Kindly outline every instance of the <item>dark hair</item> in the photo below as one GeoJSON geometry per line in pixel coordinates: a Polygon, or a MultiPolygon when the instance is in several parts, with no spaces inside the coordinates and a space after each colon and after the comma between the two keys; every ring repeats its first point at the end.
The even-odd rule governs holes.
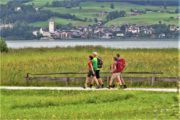
{"type": "Polygon", "coordinates": [[[116,62],[118,60],[117,57],[113,57],[113,58],[116,62]]]}
{"type": "Polygon", "coordinates": [[[89,57],[91,61],[93,58],[93,56],[91,55],[89,57]]]}
{"type": "Polygon", "coordinates": [[[116,55],[119,59],[120,55],[120,54],[116,54],[116,55]]]}

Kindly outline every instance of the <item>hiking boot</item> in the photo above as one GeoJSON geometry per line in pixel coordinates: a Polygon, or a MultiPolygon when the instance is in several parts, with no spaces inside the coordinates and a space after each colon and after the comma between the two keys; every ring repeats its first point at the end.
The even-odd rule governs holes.
{"type": "Polygon", "coordinates": [[[99,89],[100,88],[99,84],[97,87],[96,85],[96,89],[99,89]]]}
{"type": "Polygon", "coordinates": [[[110,87],[115,88],[115,85],[114,84],[110,87]]]}
{"type": "Polygon", "coordinates": [[[109,84],[108,89],[112,88],[111,84],[110,86],[109,84]]]}
{"type": "Polygon", "coordinates": [[[101,88],[104,88],[104,84],[103,85],[102,83],[101,88]]]}
{"type": "Polygon", "coordinates": [[[123,88],[127,88],[127,86],[125,85],[123,85],[123,88]]]}
{"type": "Polygon", "coordinates": [[[84,84],[83,88],[86,89],[86,86],[84,84]]]}
{"type": "Polygon", "coordinates": [[[91,83],[89,87],[92,88],[93,85],[91,83]]]}

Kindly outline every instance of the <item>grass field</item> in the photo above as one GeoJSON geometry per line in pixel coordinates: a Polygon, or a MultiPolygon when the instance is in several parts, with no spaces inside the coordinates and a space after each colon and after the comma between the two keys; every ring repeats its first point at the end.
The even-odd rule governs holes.
{"type": "MultiPolygon", "coordinates": [[[[163,72],[164,74],[160,76],[168,77],[173,76],[175,77],[179,75],[178,68],[178,49],[115,49],[96,47],[76,47],[74,48],[39,48],[35,49],[31,48],[14,50],[11,49],[8,53],[2,53],[1,56],[2,57],[1,62],[1,85],[25,85],[25,81],[24,78],[27,73],[41,73],[64,72],[87,72],[87,63],[88,57],[93,51],[97,51],[102,58],[103,58],[104,64],[102,71],[109,71],[109,67],[112,63],[112,57],[119,53],[120,53],[122,57],[126,59],[128,65],[125,71],[128,72],[132,71],[137,72],[163,72]]],[[[85,76],[87,75],[82,75],[85,76]]]]}
{"type": "Polygon", "coordinates": [[[145,25],[158,24],[159,20],[160,21],[163,23],[167,24],[171,24],[178,25],[178,18],[175,18],[179,15],[177,14],[161,13],[150,13],[152,14],[147,14],[135,16],[132,16],[120,18],[115,19],[111,21],[106,24],[107,26],[114,25],[121,25],[127,23],[127,22],[131,24],[145,25]],[[169,17],[174,17],[172,18],[169,17]]]}
{"type": "Polygon", "coordinates": [[[0,4],[7,4],[9,0],[0,0],[0,4]]]}
{"type": "MultiPolygon", "coordinates": [[[[93,24],[93,22],[87,22],[79,21],[75,21],[70,19],[56,18],[58,17],[54,18],[53,19],[56,25],[64,25],[71,24],[75,26],[87,26],[93,24]]],[[[32,26],[46,28],[44,27],[48,27],[48,25],[49,21],[38,21],[40,22],[35,22],[31,24],[32,26]]]]}
{"type": "MultiPolygon", "coordinates": [[[[80,18],[83,19],[87,18],[89,20],[90,18],[92,22],[87,21],[87,22],[76,21],[67,19],[57,18],[55,20],[57,25],[66,25],[70,23],[74,26],[87,26],[93,24],[95,24],[94,19],[95,18],[105,21],[106,19],[106,15],[102,16],[98,14],[101,12],[109,12],[117,10],[118,11],[122,10],[126,11],[127,14],[130,14],[130,10],[133,9],[143,10],[148,9],[160,11],[164,11],[164,13],[148,13],[143,15],[133,16],[129,16],[121,18],[118,18],[114,20],[109,21],[106,25],[108,26],[111,25],[119,25],[128,23],[148,25],[158,23],[158,21],[161,21],[167,24],[173,24],[177,25],[179,20],[175,18],[179,15],[177,14],[170,14],[166,11],[173,12],[177,9],[177,7],[171,6],[167,6],[167,10],[162,6],[141,5],[134,4],[121,2],[114,2],[114,9],[110,9],[111,2],[99,2],[91,1],[81,2],[79,6],[77,7],[70,8],[60,7],[45,7],[46,3],[50,5],[54,0],[33,0],[31,1],[23,4],[32,4],[36,7],[40,7],[41,9],[48,10],[58,13],[75,15],[80,18]],[[174,19],[170,19],[170,17],[174,17],[174,19]],[[81,5],[81,10],[80,8],[81,5]]],[[[47,27],[47,25],[48,21],[38,21],[29,24],[37,27],[47,27]]],[[[7,0],[0,0],[0,4],[5,4],[9,1],[7,0]]],[[[61,1],[63,0],[59,0],[57,1],[61,1]]]]}
{"type": "Polygon", "coordinates": [[[129,91],[120,91],[122,90],[114,91],[29,91],[25,90],[21,91],[17,91],[1,90],[1,96],[0,94],[1,102],[1,120],[10,119],[14,119],[18,120],[25,119],[51,119],[55,120],[64,119],[91,119],[95,120],[99,119],[124,120],[150,120],[154,119],[161,120],[177,120],[179,115],[178,110],[178,97],[176,93],[143,92],[129,91]]]}
{"type": "MultiPolygon", "coordinates": [[[[100,16],[98,15],[99,13],[104,11],[108,12],[118,10],[118,11],[123,10],[127,12],[128,15],[130,13],[130,9],[137,9],[142,10],[149,9],[153,10],[164,11],[164,8],[161,6],[153,6],[145,5],[147,6],[138,5],[127,3],[118,3],[120,2],[114,3],[115,8],[113,9],[110,8],[110,2],[95,2],[89,1],[91,2],[84,2],[80,4],[80,5],[82,9],[80,11],[79,7],[75,7],[70,9],[69,8],[59,7],[46,7],[42,9],[53,11],[51,12],[61,13],[66,14],[64,13],[69,13],[78,17],[82,19],[86,19],[85,18],[94,20],[94,18],[96,18],[100,20],[105,20],[106,18],[106,16],[100,16]]],[[[138,24],[142,24],[141,23],[146,25],[158,23],[160,20],[165,23],[170,24],[176,24],[178,23],[178,19],[176,19],[177,15],[179,14],[173,14],[173,15],[166,13],[155,13],[151,14],[147,13],[149,14],[134,16],[128,16],[123,18],[119,18],[111,21],[106,25],[119,25],[128,23],[138,24]],[[174,19],[168,19],[172,16],[175,17],[174,19]]],[[[47,27],[47,24],[44,24],[45,21],[43,22],[40,21],[35,23],[34,22],[35,26],[47,27]]],[[[76,22],[71,21],[73,20],[67,20],[68,22],[57,22],[57,24],[68,24],[69,22],[72,23],[73,25],[77,25],[76,22]]],[[[92,23],[87,22],[80,22],[79,20],[79,25],[86,26],[92,23]]],[[[176,7],[169,6],[168,9],[170,11],[174,12],[176,8],[176,7]]],[[[35,4],[36,6],[36,2],[34,2],[35,4]]]]}

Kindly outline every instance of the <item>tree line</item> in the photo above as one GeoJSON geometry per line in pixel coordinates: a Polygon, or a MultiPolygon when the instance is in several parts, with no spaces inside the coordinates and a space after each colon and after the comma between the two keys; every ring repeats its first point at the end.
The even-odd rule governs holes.
{"type": "Polygon", "coordinates": [[[35,6],[29,5],[25,5],[20,3],[16,1],[10,2],[9,2],[5,5],[0,5],[1,14],[0,15],[0,19],[2,23],[13,23],[19,21],[25,21],[29,23],[40,21],[45,21],[52,17],[57,17],[67,19],[77,20],[79,21],[83,21],[85,20],[81,19],[74,15],[68,14],[55,13],[48,10],[41,10],[43,9],[37,10],[33,7],[35,6]],[[14,10],[18,7],[20,7],[20,10],[14,10]]]}
{"type": "Polygon", "coordinates": [[[109,21],[120,17],[125,17],[126,16],[126,12],[124,11],[112,11],[111,13],[110,11],[106,18],[108,22],[109,21]]]}

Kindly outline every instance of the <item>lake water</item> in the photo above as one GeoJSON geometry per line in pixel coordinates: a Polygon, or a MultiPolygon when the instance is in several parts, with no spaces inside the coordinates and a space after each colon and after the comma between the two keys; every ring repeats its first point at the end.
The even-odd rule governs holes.
{"type": "Polygon", "coordinates": [[[9,40],[8,39],[7,44],[9,48],[25,48],[30,47],[35,48],[46,47],[50,48],[55,47],[66,47],[83,46],[90,46],[88,45],[95,46],[100,46],[108,48],[124,48],[122,49],[131,48],[168,48],[180,48],[179,40],[156,40],[152,39],[154,40],[83,40],[50,40],[52,41],[46,40],[9,40]]]}

